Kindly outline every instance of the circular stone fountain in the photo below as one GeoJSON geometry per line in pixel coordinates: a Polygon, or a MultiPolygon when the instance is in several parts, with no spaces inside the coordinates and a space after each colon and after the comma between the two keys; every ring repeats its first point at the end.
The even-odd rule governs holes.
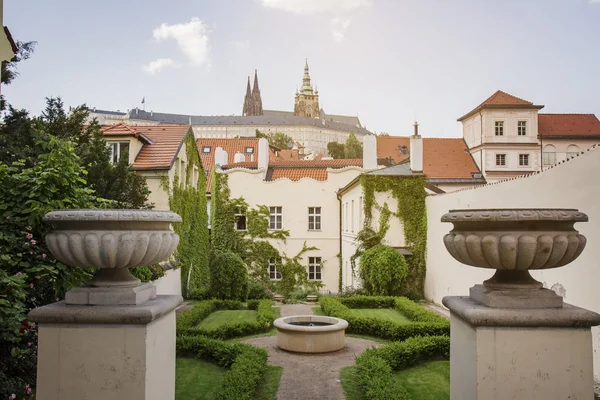
{"type": "Polygon", "coordinates": [[[279,318],[273,322],[277,330],[277,343],[279,348],[292,352],[307,353],[321,353],[337,351],[343,348],[345,344],[345,330],[348,326],[348,322],[342,319],[326,316],[304,315],[298,316],[291,316],[279,318]]]}

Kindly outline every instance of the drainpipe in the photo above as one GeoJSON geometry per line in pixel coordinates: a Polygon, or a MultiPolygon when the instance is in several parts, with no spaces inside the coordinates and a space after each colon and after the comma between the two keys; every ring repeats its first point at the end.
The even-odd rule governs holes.
{"type": "Polygon", "coordinates": [[[481,145],[480,152],[480,166],[481,170],[484,174],[484,178],[485,177],[485,173],[484,168],[482,155],[483,153],[483,132],[482,115],[481,110],[479,110],[480,120],[480,147],[481,145]]]}
{"type": "Polygon", "coordinates": [[[339,277],[338,280],[341,278],[342,284],[342,288],[338,288],[341,294],[341,290],[343,287],[343,276],[342,272],[344,268],[344,263],[342,249],[342,203],[341,196],[339,191],[336,191],[336,196],[338,200],[339,218],[339,256],[340,254],[338,261],[341,263],[342,267],[342,271],[340,271],[341,277],[339,277]]]}

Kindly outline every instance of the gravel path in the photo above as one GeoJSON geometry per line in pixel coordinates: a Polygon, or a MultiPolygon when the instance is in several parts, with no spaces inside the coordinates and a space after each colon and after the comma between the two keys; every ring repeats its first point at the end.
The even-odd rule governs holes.
{"type": "MultiPolygon", "coordinates": [[[[269,364],[284,367],[277,396],[278,400],[299,400],[306,399],[339,400],[345,399],[340,380],[340,369],[354,364],[356,356],[360,354],[366,349],[372,347],[378,347],[379,343],[372,341],[358,338],[346,337],[345,342],[345,348],[337,352],[322,354],[304,354],[292,353],[281,350],[277,347],[277,336],[268,336],[245,340],[244,342],[267,349],[269,353],[269,364]]],[[[281,306],[281,316],[312,314],[311,306],[300,304],[285,305],[281,306]]]]}

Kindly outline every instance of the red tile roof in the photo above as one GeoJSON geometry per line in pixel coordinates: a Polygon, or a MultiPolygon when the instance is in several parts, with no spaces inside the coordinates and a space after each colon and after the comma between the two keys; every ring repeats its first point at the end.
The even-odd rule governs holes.
{"type": "MultiPolygon", "coordinates": [[[[427,178],[434,179],[465,179],[472,178],[472,173],[479,173],[480,171],[469,152],[466,144],[462,138],[423,138],[423,172],[427,178]]],[[[392,159],[396,164],[407,160],[410,156],[401,154],[399,148],[405,145],[410,155],[410,137],[377,136],[377,147],[378,159],[392,159]]]]}
{"type": "Polygon", "coordinates": [[[534,105],[532,102],[522,99],[502,91],[498,90],[483,102],[468,113],[458,119],[460,121],[474,114],[482,109],[489,108],[528,108],[541,109],[543,106],[534,105]]]}
{"type": "Polygon", "coordinates": [[[578,136],[585,137],[600,137],[600,122],[594,114],[538,114],[538,132],[540,136],[547,137],[561,136],[574,137],[578,136]]]}
{"type": "Polygon", "coordinates": [[[271,180],[274,181],[278,179],[287,178],[293,181],[297,181],[301,179],[306,177],[314,179],[320,181],[326,181],[328,177],[327,169],[323,168],[274,168],[271,180]]]}
{"type": "Polygon", "coordinates": [[[141,136],[150,141],[151,143],[146,142],[136,157],[132,168],[138,170],[144,170],[153,169],[157,170],[170,169],[182,145],[185,138],[188,134],[193,134],[190,125],[168,125],[168,124],[152,126],[131,126],[120,123],[121,124],[102,126],[100,131],[106,136],[117,136],[130,135],[138,138],[141,136]]]}
{"type": "MultiPolygon", "coordinates": [[[[259,138],[232,138],[228,139],[222,138],[201,138],[196,141],[200,155],[204,170],[208,171],[207,182],[207,193],[210,193],[211,186],[212,169],[216,163],[214,159],[216,148],[220,147],[227,152],[229,163],[234,163],[235,154],[239,152],[245,155],[247,162],[254,165],[256,169],[256,162],[250,161],[252,155],[255,161],[258,155],[258,142],[259,138]],[[252,147],[254,153],[245,153],[247,147],[252,147]],[[204,147],[210,147],[210,151],[207,153],[202,152],[204,147]]],[[[272,148],[269,148],[269,162],[278,159],[272,148]]]]}

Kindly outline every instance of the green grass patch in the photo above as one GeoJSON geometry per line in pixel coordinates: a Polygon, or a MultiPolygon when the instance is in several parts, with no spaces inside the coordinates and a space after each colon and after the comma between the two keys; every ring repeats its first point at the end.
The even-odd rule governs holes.
{"type": "Polygon", "coordinates": [[[447,359],[442,361],[430,361],[411,368],[394,373],[394,379],[404,387],[411,396],[413,400],[437,400],[450,398],[450,364],[447,359]]]}
{"type": "Polygon", "coordinates": [[[225,376],[228,370],[206,361],[189,358],[176,358],[176,373],[175,400],[199,400],[212,399],[216,390],[220,387],[225,376]]]}
{"type": "Polygon", "coordinates": [[[280,381],[281,376],[283,371],[283,367],[277,366],[267,366],[263,380],[259,385],[257,391],[257,399],[262,400],[276,400],[276,396],[278,389],[280,381]]]}
{"type": "Polygon", "coordinates": [[[356,366],[349,366],[341,369],[340,374],[341,383],[343,388],[346,400],[361,400],[362,397],[359,386],[359,381],[356,375],[356,366]]]}
{"type": "Polygon", "coordinates": [[[256,311],[246,310],[223,310],[221,311],[216,311],[212,313],[200,322],[197,326],[199,328],[209,330],[218,328],[222,326],[237,323],[256,322],[258,314],[256,311]]]}
{"type": "Polygon", "coordinates": [[[393,309],[350,309],[353,316],[361,318],[374,318],[382,320],[390,321],[398,323],[410,323],[411,321],[399,312],[393,309]]]}

